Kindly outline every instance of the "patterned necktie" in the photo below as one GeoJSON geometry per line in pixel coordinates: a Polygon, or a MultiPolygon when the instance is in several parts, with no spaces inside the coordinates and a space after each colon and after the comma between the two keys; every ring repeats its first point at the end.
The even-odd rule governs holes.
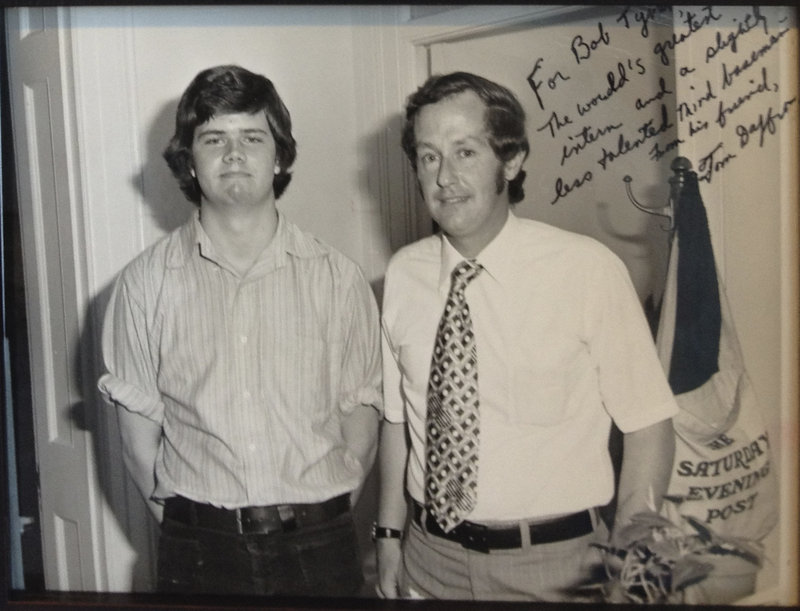
{"type": "Polygon", "coordinates": [[[460,263],[452,272],[450,292],[440,321],[434,346],[427,395],[426,446],[426,507],[445,531],[451,530],[474,508],[477,496],[477,469],[479,422],[477,360],[476,345],[469,308],[464,293],[467,286],[484,268],[472,259],[460,263]]]}

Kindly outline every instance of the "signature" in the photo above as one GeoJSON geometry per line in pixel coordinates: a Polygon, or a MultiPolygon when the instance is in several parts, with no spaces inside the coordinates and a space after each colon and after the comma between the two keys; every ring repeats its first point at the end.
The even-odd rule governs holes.
{"type": "Polygon", "coordinates": [[[754,122],[749,124],[740,124],[736,126],[735,132],[739,139],[739,148],[742,149],[749,145],[754,134],[758,134],[758,144],[759,148],[763,147],[767,134],[774,135],[777,129],[777,124],[786,116],[789,111],[789,107],[796,102],[796,97],[784,102],[780,111],[776,113],[771,106],[767,109],[766,113],[759,113],[758,119],[754,122]]]}
{"type": "Polygon", "coordinates": [[[698,180],[710,183],[713,176],[727,165],[737,155],[733,154],[728,154],[723,151],[723,143],[719,142],[709,153],[700,159],[698,166],[698,180]]]}

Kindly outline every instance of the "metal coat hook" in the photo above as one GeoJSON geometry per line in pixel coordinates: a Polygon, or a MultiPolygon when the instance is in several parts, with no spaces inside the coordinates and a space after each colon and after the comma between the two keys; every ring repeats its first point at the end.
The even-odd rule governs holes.
{"type": "Polygon", "coordinates": [[[669,180],[670,186],[670,193],[667,205],[656,207],[648,207],[641,204],[634,197],[631,186],[632,177],[627,175],[622,178],[625,183],[627,195],[634,206],[644,212],[669,219],[669,226],[666,228],[661,227],[666,231],[673,231],[675,228],[675,217],[677,205],[682,189],[684,185],[687,172],[691,171],[692,166],[690,161],[683,157],[678,157],[670,164],[674,174],[669,180]]]}

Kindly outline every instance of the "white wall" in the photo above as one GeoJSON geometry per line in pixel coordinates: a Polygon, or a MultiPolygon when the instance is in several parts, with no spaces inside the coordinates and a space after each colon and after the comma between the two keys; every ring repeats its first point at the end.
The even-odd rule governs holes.
{"type": "MultiPolygon", "coordinates": [[[[76,9],[77,16],[98,25],[72,30],[78,46],[83,36],[96,36],[95,26],[126,40],[128,81],[125,89],[133,96],[129,129],[139,134],[138,145],[142,171],[139,185],[131,185],[130,200],[141,197],[147,206],[142,210],[142,246],[150,243],[181,222],[191,208],[181,194],[160,155],[172,132],[177,99],[193,77],[202,69],[223,63],[236,63],[272,79],[290,111],[299,150],[292,183],[278,205],[293,221],[336,247],[365,267],[372,267],[372,252],[364,252],[363,215],[374,207],[364,189],[364,177],[359,174],[370,134],[357,132],[354,74],[354,39],[351,10],[343,7],[311,7],[301,10],[276,7],[199,7],[193,8],[139,7],[131,9],[76,9]]],[[[95,69],[118,72],[117,55],[111,52],[106,59],[99,57],[95,69]]],[[[113,90],[97,93],[113,99],[113,90]]]]}

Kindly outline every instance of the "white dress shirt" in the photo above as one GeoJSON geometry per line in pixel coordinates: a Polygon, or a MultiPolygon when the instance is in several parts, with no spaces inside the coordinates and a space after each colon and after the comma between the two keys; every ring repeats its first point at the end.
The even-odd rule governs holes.
{"type": "MultiPolygon", "coordinates": [[[[481,423],[477,505],[468,519],[475,521],[512,520],[566,513],[606,504],[612,498],[615,482],[607,445],[612,419],[623,432],[635,431],[673,416],[678,410],[656,355],[654,343],[625,266],[612,252],[595,240],[511,214],[500,234],[476,257],[485,270],[466,290],[476,335],[481,423]]],[[[382,314],[385,418],[392,422],[409,422],[411,447],[406,476],[411,497],[424,503],[426,391],[435,334],[449,288],[449,273],[463,258],[443,236],[434,235],[404,248],[393,257],[387,270],[382,314]]]]}

